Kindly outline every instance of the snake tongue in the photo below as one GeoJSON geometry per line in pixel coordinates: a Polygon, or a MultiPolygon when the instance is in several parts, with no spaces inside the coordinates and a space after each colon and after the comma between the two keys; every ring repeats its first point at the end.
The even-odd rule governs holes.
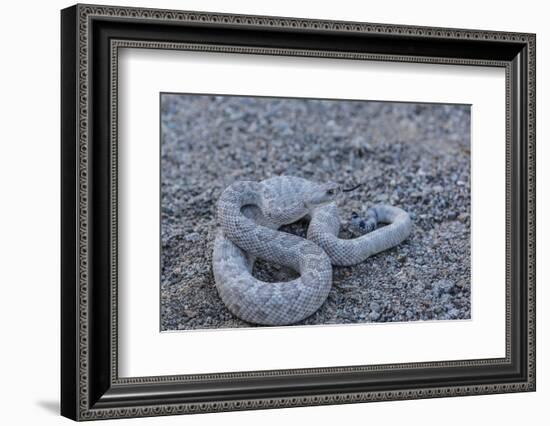
{"type": "Polygon", "coordinates": [[[362,183],[361,183],[351,188],[342,189],[342,192],[350,192],[355,190],[362,186],[362,183]]]}

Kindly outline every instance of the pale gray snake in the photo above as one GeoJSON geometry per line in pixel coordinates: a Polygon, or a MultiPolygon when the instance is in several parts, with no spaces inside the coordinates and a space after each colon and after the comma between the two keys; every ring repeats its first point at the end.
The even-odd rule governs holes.
{"type": "Polygon", "coordinates": [[[318,184],[302,178],[287,176],[279,176],[259,182],[247,181],[236,182],[224,190],[218,202],[217,214],[220,227],[214,244],[213,269],[217,290],[224,303],[233,314],[248,322],[266,325],[284,325],[298,322],[314,313],[326,300],[332,285],[332,265],[354,265],[377,253],[398,245],[409,236],[412,227],[409,215],[402,209],[387,205],[375,205],[373,209],[378,221],[388,224],[353,240],[337,238],[341,224],[335,199],[341,191],[338,185],[332,183],[318,184]],[[256,279],[251,273],[256,258],[291,268],[300,274],[299,278],[286,282],[270,283],[256,279]],[[305,217],[310,218],[306,239],[277,230],[283,225],[295,222],[305,217]]]}

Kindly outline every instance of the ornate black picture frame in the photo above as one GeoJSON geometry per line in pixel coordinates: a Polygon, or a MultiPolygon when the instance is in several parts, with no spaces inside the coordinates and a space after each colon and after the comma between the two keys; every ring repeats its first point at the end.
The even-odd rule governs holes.
{"type": "Polygon", "coordinates": [[[61,415],[77,420],[148,416],[238,410],[528,391],[535,391],[535,34],[251,16],[85,5],[76,5],[61,12],[62,94],[61,189],[62,193],[61,380],[61,415]],[[506,331],[506,354],[505,358],[420,363],[353,366],[329,366],[325,368],[172,376],[124,378],[118,377],[117,329],[117,52],[120,47],[172,49],[312,57],[502,67],[506,72],[506,207],[506,331]]]}

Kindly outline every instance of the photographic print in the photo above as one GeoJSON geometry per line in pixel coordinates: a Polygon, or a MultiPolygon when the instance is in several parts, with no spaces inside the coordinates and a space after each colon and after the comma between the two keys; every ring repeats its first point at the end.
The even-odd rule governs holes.
{"type": "Polygon", "coordinates": [[[470,105],[351,100],[288,98],[204,94],[160,93],[161,237],[160,317],[161,331],[193,330],[266,326],[349,324],[471,319],[470,197],[470,105]]]}

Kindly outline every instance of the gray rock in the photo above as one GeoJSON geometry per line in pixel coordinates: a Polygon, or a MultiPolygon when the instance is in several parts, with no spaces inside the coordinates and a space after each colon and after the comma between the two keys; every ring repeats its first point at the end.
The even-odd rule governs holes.
{"type": "Polygon", "coordinates": [[[448,318],[451,319],[455,319],[459,318],[461,313],[458,309],[454,308],[450,310],[449,310],[447,314],[448,318]]]}
{"type": "Polygon", "coordinates": [[[381,306],[376,302],[371,302],[369,306],[371,310],[371,311],[375,312],[379,312],[381,308],[381,306]]]}
{"type": "Polygon", "coordinates": [[[376,312],[371,312],[369,315],[369,320],[372,321],[376,321],[381,317],[380,313],[376,312]]]}
{"type": "Polygon", "coordinates": [[[433,283],[432,288],[432,292],[436,297],[440,297],[444,294],[446,294],[450,293],[454,286],[454,283],[448,280],[444,279],[433,283]]]}

